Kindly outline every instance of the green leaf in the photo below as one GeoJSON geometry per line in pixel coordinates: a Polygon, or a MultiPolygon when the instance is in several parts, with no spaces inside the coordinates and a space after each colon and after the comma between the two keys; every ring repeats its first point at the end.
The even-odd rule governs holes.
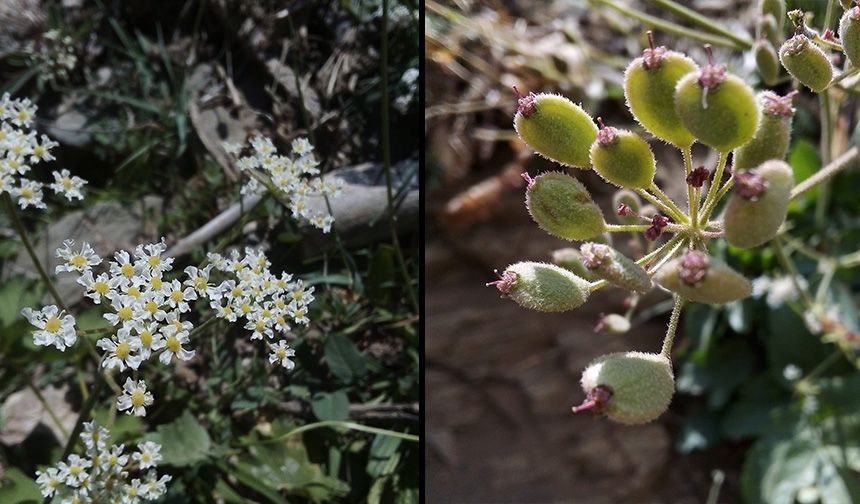
{"type": "Polygon", "coordinates": [[[676,443],[676,449],[680,452],[686,454],[696,450],[705,449],[713,445],[721,440],[720,428],[716,415],[704,409],[701,409],[689,418],[684,424],[678,436],[676,443]]]}
{"type": "Polygon", "coordinates": [[[759,329],[759,336],[766,346],[767,352],[768,367],[775,377],[780,378],[785,367],[790,364],[798,366],[806,373],[813,369],[822,361],[830,355],[831,349],[808,331],[803,320],[786,305],[779,308],[767,310],[766,323],[759,329]]]}
{"type": "Polygon", "coordinates": [[[315,394],[311,402],[311,408],[315,416],[320,420],[334,420],[338,421],[347,420],[349,413],[349,400],[346,394],[342,389],[333,393],[323,392],[315,394]]]}
{"type": "Polygon", "coordinates": [[[163,464],[178,466],[189,466],[206,459],[210,453],[212,446],[211,439],[206,431],[188,410],[184,410],[183,415],[170,424],[159,425],[156,432],[147,436],[148,440],[154,441],[162,445],[163,464]]]}
{"type": "MultiPolygon", "coordinates": [[[[794,172],[795,184],[798,184],[820,170],[821,166],[821,161],[818,153],[818,149],[813,143],[808,140],[802,138],[795,141],[794,145],[788,155],[788,162],[791,166],[794,172]]],[[[808,202],[816,199],[819,191],[817,187],[808,191],[803,197],[791,203],[790,209],[795,210],[805,207],[808,202]]]]}
{"type": "Polygon", "coordinates": [[[343,383],[350,383],[355,378],[363,376],[366,372],[366,364],[363,356],[346,336],[336,333],[331,333],[327,338],[324,349],[325,355],[325,359],[332,373],[343,383]]]}
{"type": "Polygon", "coordinates": [[[391,245],[381,244],[376,249],[373,254],[370,265],[368,269],[366,285],[367,293],[371,300],[376,305],[386,305],[390,296],[395,274],[394,249],[391,245]]]}
{"type": "Polygon", "coordinates": [[[40,302],[42,293],[37,284],[23,276],[19,275],[5,280],[0,287],[0,324],[4,327],[8,326],[20,319],[24,319],[21,310],[26,307],[30,307],[34,310],[41,309],[40,302]]]}
{"type": "Polygon", "coordinates": [[[397,449],[401,444],[401,439],[389,436],[377,435],[371,444],[369,457],[367,465],[367,472],[373,478],[379,478],[393,473],[399,460],[399,454],[397,454],[397,449]]]}
{"type": "Polygon", "coordinates": [[[0,487],[0,502],[11,504],[36,504],[42,502],[42,497],[38,485],[24,473],[15,467],[12,467],[7,469],[3,477],[2,485],[0,487]]]}

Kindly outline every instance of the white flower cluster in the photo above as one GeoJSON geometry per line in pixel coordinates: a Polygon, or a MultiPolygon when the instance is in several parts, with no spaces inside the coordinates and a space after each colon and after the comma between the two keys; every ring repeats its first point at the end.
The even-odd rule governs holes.
{"type": "Polygon", "coordinates": [[[794,280],[789,276],[784,276],[776,278],[772,278],[767,276],[762,276],[753,280],[752,285],[752,297],[759,298],[766,295],[766,303],[772,308],[778,308],[788,301],[794,301],[798,299],[800,295],[795,286],[795,281],[803,290],[809,286],[805,279],[799,276],[794,280]]]}
{"type": "MultiPolygon", "coordinates": [[[[195,300],[206,299],[217,317],[232,322],[242,319],[244,328],[251,330],[251,340],[265,340],[270,350],[269,360],[289,370],[295,366],[291,358],[296,354],[283,338],[274,343],[275,335],[288,333],[292,324],[308,325],[308,305],[314,300],[312,287],[305,287],[301,280],[293,282],[290,274],[275,275],[269,269],[271,264],[263,252],[247,248],[243,258],[235,251],[228,257],[209,253],[210,264],[203,268],[189,266],[185,270],[186,279],[165,280],[163,276],[172,270],[173,258],[161,257],[167,247],[163,239],[158,243],[138,245],[132,254],[124,250],[115,253],[105,272],[97,273],[92,269],[102,264],[102,260],[87,242],[76,248],[74,240],[65,240],[55,255],[64,262],[56,267],[56,272],[74,272],[80,275],[77,282],[85,288],[85,295],[109,310],[102,316],[115,328],[112,335],[98,340],[96,346],[105,352],[102,362],[106,369],[137,370],[143,361],[157,355],[158,361],[167,366],[175,359],[186,361],[195,356],[195,350],[187,348],[194,325],[183,318],[195,300]],[[216,286],[210,283],[209,275],[213,268],[230,276],[216,286]]],[[[33,333],[36,345],[52,345],[61,350],[74,345],[77,340],[74,317],[60,312],[56,306],[48,306],[39,311],[26,308],[21,312],[38,330],[33,333]]],[[[117,402],[118,410],[143,417],[154,399],[144,382],[127,378],[117,402]]]]}
{"type": "MultiPolygon", "coordinates": [[[[51,161],[55,159],[50,150],[59,144],[44,135],[38,137],[34,131],[25,131],[32,126],[37,108],[29,99],[12,99],[6,92],[0,99],[0,194],[6,192],[16,199],[22,209],[29,207],[46,208],[43,198],[43,183],[24,177],[31,169],[31,165],[44,161],[51,161]]],[[[53,171],[54,182],[47,186],[57,194],[66,197],[69,201],[83,198],[81,191],[86,181],[64,169],[59,172],[53,171]]]]}
{"type": "Polygon", "coordinates": [[[72,36],[64,35],[58,30],[53,29],[44,33],[36,43],[31,41],[25,49],[32,65],[40,67],[39,79],[43,82],[50,81],[64,81],[68,79],[70,71],[75,68],[77,61],[72,36]]]}
{"type": "MultiPolygon", "coordinates": [[[[209,268],[213,268],[232,277],[207,290],[211,306],[219,317],[232,322],[241,317],[245,322],[244,327],[252,332],[251,340],[265,340],[270,350],[269,361],[280,365],[289,370],[296,364],[289,358],[296,354],[282,338],[276,344],[268,341],[275,338],[275,333],[284,334],[290,332],[290,324],[308,325],[308,306],[314,299],[314,287],[305,287],[301,280],[292,281],[292,276],[286,273],[277,276],[269,270],[271,264],[262,251],[246,248],[244,258],[235,249],[229,257],[211,253],[207,256],[210,264],[205,271],[205,278],[208,278],[209,268]]],[[[189,275],[199,274],[204,272],[192,271],[189,275]]]]}
{"type": "Polygon", "coordinates": [[[134,452],[126,454],[124,445],[107,445],[111,432],[93,422],[85,423],[81,436],[86,448],[85,457],[73,454],[56,466],[36,473],[42,496],[46,498],[60,498],[62,503],[75,503],[112,502],[126,504],[157,500],[166,493],[167,483],[172,479],[170,475],[157,476],[156,467],[161,458],[159,444],[150,441],[140,444],[134,452]],[[141,477],[129,479],[131,474],[136,474],[141,477]]]}
{"type": "MultiPolygon", "coordinates": [[[[233,143],[224,143],[223,147],[227,153],[237,157],[237,165],[241,171],[261,171],[284,196],[288,201],[293,218],[302,218],[325,233],[329,232],[334,219],[331,215],[325,212],[313,212],[308,208],[307,197],[315,195],[327,195],[333,197],[339,196],[342,190],[341,184],[326,182],[319,176],[318,162],[313,155],[313,147],[306,138],[297,138],[291,143],[292,152],[296,158],[279,155],[271,139],[261,136],[256,136],[250,142],[251,155],[239,156],[246,146],[233,143]]],[[[242,194],[259,191],[259,180],[252,174],[249,183],[243,188],[242,194]]]]}

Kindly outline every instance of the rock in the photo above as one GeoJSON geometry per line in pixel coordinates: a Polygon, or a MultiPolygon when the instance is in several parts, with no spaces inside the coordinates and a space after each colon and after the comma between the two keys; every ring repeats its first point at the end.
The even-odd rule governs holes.
{"type": "MultiPolygon", "coordinates": [[[[0,416],[3,420],[0,430],[0,442],[11,446],[23,442],[38,425],[42,424],[52,432],[60,444],[65,444],[68,440],[54,419],[48,412],[31,389],[27,388],[18,391],[10,395],[0,408],[0,416]]],[[[43,397],[53,410],[66,432],[71,432],[77,420],[77,416],[65,398],[67,388],[52,388],[41,391],[43,397]]]]}
{"type": "MultiPolygon", "coordinates": [[[[84,241],[92,245],[98,255],[105,260],[111,259],[113,252],[122,249],[132,249],[140,243],[156,241],[159,237],[149,236],[144,226],[145,217],[161,209],[162,197],[151,195],[143,198],[143,209],[137,203],[132,208],[113,201],[95,203],[86,209],[70,212],[54,223],[48,226],[34,242],[34,249],[48,272],[52,275],[60,260],[54,256],[56,249],[60,247],[65,239],[74,239],[77,245],[84,241]]],[[[83,299],[83,288],[76,283],[77,275],[63,273],[56,277],[55,285],[68,307],[83,299]]],[[[38,278],[38,273],[28,254],[22,249],[9,270],[13,273],[22,273],[34,278],[38,278]]],[[[53,300],[46,296],[43,303],[54,304],[53,300]]]]}

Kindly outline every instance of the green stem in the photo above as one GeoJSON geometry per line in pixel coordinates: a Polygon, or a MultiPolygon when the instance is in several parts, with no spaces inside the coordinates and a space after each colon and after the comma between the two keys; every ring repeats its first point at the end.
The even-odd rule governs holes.
{"type": "Polygon", "coordinates": [[[647,26],[654,28],[663,32],[673,34],[683,38],[687,38],[716,46],[727,47],[743,51],[752,46],[741,45],[730,39],[720,36],[706,34],[696,30],[691,29],[633,9],[628,5],[622,5],[617,3],[613,0],[592,0],[596,3],[601,4],[614,10],[626,16],[637,20],[647,26]]]}
{"type": "Polygon", "coordinates": [[[689,220],[682,210],[676,205],[674,201],[657,186],[655,182],[652,181],[651,188],[650,186],[651,191],[676,213],[684,219],[678,222],[680,223],[689,222],[689,220]]]}
{"type": "Polygon", "coordinates": [[[271,443],[280,442],[300,433],[324,427],[339,427],[375,434],[393,437],[413,442],[417,442],[420,440],[419,436],[395,431],[367,426],[353,422],[329,420],[317,422],[305,425],[292,430],[282,435],[269,439],[260,440],[240,443],[241,446],[248,446],[271,443]]]}
{"type": "MultiPolygon", "coordinates": [[[[698,193],[692,185],[687,184],[687,190],[688,210],[690,221],[695,228],[697,226],[698,198],[697,199],[698,193]]],[[[690,145],[681,149],[685,165],[685,170],[688,177],[692,172],[693,168],[692,153],[692,146],[690,145]]]]}
{"type": "Polygon", "coordinates": [[[860,72],[860,67],[854,67],[849,70],[844,70],[839,76],[835,77],[825,89],[827,89],[837,84],[846,79],[855,75],[860,72]]]}
{"type": "Polygon", "coordinates": [[[708,215],[703,211],[711,205],[717,194],[722,178],[723,173],[726,165],[729,152],[727,151],[719,152],[719,158],[716,170],[704,203],[700,215],[704,218],[704,222],[707,222],[708,215]]]}
{"type": "Polygon", "coordinates": [[[790,277],[794,287],[800,294],[804,302],[806,309],[810,310],[814,308],[814,303],[808,292],[800,286],[798,281],[799,275],[797,270],[793,262],[784,251],[781,236],[776,236],[772,241],[772,245],[777,258],[782,264],[787,271],[790,277]]]}
{"type": "Polygon", "coordinates": [[[686,223],[686,216],[677,213],[661,201],[661,200],[644,189],[635,189],[635,192],[641,196],[662,211],[666,215],[672,218],[676,223],[686,223]]]}
{"type": "Polygon", "coordinates": [[[191,330],[188,335],[189,341],[192,336],[195,336],[201,332],[208,327],[218,322],[219,320],[218,318],[213,316],[191,330]]]}
{"type": "Polygon", "coordinates": [[[732,188],[734,181],[734,176],[733,174],[719,190],[715,198],[711,202],[709,206],[703,209],[702,214],[701,225],[704,226],[710,218],[712,213],[718,204],[728,191],[732,188]]]}
{"type": "MultiPolygon", "coordinates": [[[[820,106],[822,113],[822,120],[820,147],[822,160],[822,165],[830,165],[832,158],[833,121],[829,89],[824,91],[819,96],[820,106]]],[[[829,204],[830,195],[829,184],[823,182],[819,190],[814,215],[815,222],[818,229],[824,229],[825,212],[829,204]]]]}
{"type": "Polygon", "coordinates": [[[684,302],[679,296],[675,295],[674,298],[674,306],[671,314],[667,332],[664,338],[661,351],[661,355],[671,360],[671,352],[681,313],[684,302]]]}
{"type": "Polygon", "coordinates": [[[636,264],[642,266],[661,254],[672,247],[674,247],[677,243],[683,239],[683,236],[679,234],[674,236],[669,240],[665,243],[653,251],[646,255],[636,261],[636,264]]]}
{"type": "Polygon", "coordinates": [[[3,200],[7,214],[8,214],[32,261],[38,272],[52,296],[61,310],[67,311],[67,308],[61,297],[40,261],[36,253],[32,243],[29,239],[26,229],[23,224],[11,198],[8,193],[3,193],[3,200]]]}
{"type": "Polygon", "coordinates": [[[740,46],[747,50],[752,48],[752,41],[744,37],[738,36],[727,28],[692,10],[671,0],[650,0],[650,2],[696,25],[711,33],[731,40],[740,46]]]}
{"type": "Polygon", "coordinates": [[[60,460],[66,460],[71,453],[83,428],[83,425],[88,418],[98,398],[98,396],[104,382],[104,378],[101,369],[101,362],[99,362],[96,369],[94,385],[82,407],[75,425],[67,442],[60,460]]]}
{"type": "Polygon", "coordinates": [[[648,224],[628,224],[624,225],[606,224],[604,229],[608,232],[628,232],[633,233],[644,232],[652,226],[648,224]]]}
{"type": "Polygon", "coordinates": [[[860,154],[860,150],[856,146],[843,153],[842,155],[807,179],[795,186],[791,193],[790,199],[795,199],[807,191],[824,182],[837,174],[844,169],[856,162],[860,154]]]}

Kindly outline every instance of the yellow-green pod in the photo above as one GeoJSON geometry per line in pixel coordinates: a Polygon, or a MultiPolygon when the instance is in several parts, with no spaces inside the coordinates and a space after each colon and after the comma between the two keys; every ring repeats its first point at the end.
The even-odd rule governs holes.
{"type": "Polygon", "coordinates": [[[743,170],[753,168],[771,159],[783,160],[789,147],[794,110],[791,101],[796,91],[782,97],[770,91],[764,91],[759,94],[759,101],[762,111],[762,117],[759,127],[751,141],[735,150],[733,158],[733,165],[736,170],[743,170]]]}
{"type": "Polygon", "coordinates": [[[860,6],[856,6],[846,10],[841,19],[839,25],[839,37],[845,54],[852,66],[856,68],[860,65],[860,6]]]}
{"type": "Polygon", "coordinates": [[[786,41],[780,48],[779,57],[782,64],[790,74],[805,86],[814,92],[818,93],[824,90],[830,83],[833,77],[833,66],[824,51],[803,34],[797,34],[786,41]]]}
{"type": "Polygon", "coordinates": [[[590,294],[589,283],[563,268],[550,264],[534,262],[520,262],[509,266],[503,273],[499,274],[499,279],[487,284],[494,286],[521,306],[527,309],[544,312],[561,312],[571,310],[583,304],[590,294]]]}
{"type": "Polygon", "coordinates": [[[771,15],[776,20],[777,26],[777,30],[781,33],[783,29],[784,23],[786,16],[786,9],[785,0],[761,0],[761,15],[771,15]]]}
{"type": "Polygon", "coordinates": [[[689,301],[710,304],[723,304],[739,300],[748,297],[752,291],[752,286],[750,281],[717,258],[709,256],[699,251],[689,251],[683,255],[669,262],[658,270],[654,279],[659,285],[689,301]]]}
{"type": "Polygon", "coordinates": [[[784,39],[782,29],[778,24],[773,15],[768,14],[759,17],[757,21],[757,33],[762,37],[766,39],[772,43],[774,47],[781,45],[784,39]]]}
{"type": "Polygon", "coordinates": [[[683,123],[696,137],[702,143],[723,152],[727,152],[747,143],[753,136],[757,128],[760,116],[753,91],[746,83],[736,76],[727,74],[723,66],[710,63],[700,71],[689,74],[678,82],[675,95],[675,108],[683,123]]]}
{"type": "Polygon", "coordinates": [[[649,132],[658,138],[679,147],[686,147],[692,144],[696,138],[684,127],[674,109],[674,94],[677,83],[684,75],[696,71],[698,67],[693,60],[681,53],[667,50],[664,46],[654,47],[653,35],[649,31],[650,48],[644,50],[643,55],[637,58],[627,67],[624,77],[624,91],[627,105],[635,119],[649,132]]]}
{"type": "Polygon", "coordinates": [[[593,168],[606,181],[617,186],[625,188],[647,188],[651,186],[656,170],[656,161],[653,153],[648,143],[639,136],[629,131],[602,126],[596,140],[592,146],[590,155],[593,168]]]}
{"type": "Polygon", "coordinates": [[[596,138],[598,130],[592,118],[579,106],[561,96],[550,94],[532,94],[518,98],[518,110],[514,119],[514,126],[521,139],[542,156],[563,165],[580,168],[590,168],[589,149],[596,138]]]}
{"type": "Polygon", "coordinates": [[[781,68],[776,50],[773,45],[767,39],[760,39],[755,43],[754,50],[754,54],[758,71],[764,83],[769,86],[775,85],[778,81],[781,68]]]}
{"type": "Polygon", "coordinates": [[[728,203],[723,217],[727,242],[739,248],[751,248],[764,244],[775,236],[785,219],[792,189],[794,185],[793,172],[790,166],[779,160],[771,160],[752,170],[736,173],[733,193],[728,203]]]}
{"type": "Polygon", "coordinates": [[[530,214],[540,228],[554,236],[569,240],[580,240],[591,239],[605,232],[605,223],[602,212],[592,199],[586,188],[576,179],[566,174],[558,172],[547,172],[533,179],[527,177],[528,185],[526,196],[526,205],[530,214]]]}
{"type": "Polygon", "coordinates": [[[574,413],[589,410],[595,414],[623,424],[644,424],[654,420],[667,410],[675,390],[671,362],[664,355],[631,351],[604,355],[591,362],[584,371],[581,378],[581,385],[587,396],[583,404],[573,408],[574,413]]]}

